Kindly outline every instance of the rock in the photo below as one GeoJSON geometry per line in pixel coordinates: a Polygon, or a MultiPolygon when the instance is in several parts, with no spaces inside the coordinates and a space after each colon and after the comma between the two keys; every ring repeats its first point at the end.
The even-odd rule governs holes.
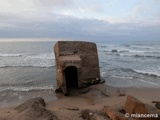
{"type": "Polygon", "coordinates": [[[57,119],[56,115],[53,114],[53,112],[44,108],[45,107],[45,103],[43,98],[39,97],[40,98],[34,98],[27,101],[15,108],[15,111],[16,109],[19,113],[15,118],[15,120],[58,120],[58,117],[57,119]]]}
{"type": "Polygon", "coordinates": [[[117,96],[125,96],[125,92],[126,91],[122,90],[117,89],[117,96]]]}
{"type": "Polygon", "coordinates": [[[104,111],[108,116],[111,120],[115,120],[119,118],[116,116],[115,110],[114,112],[111,108],[105,106],[103,109],[104,111]]]}
{"type": "Polygon", "coordinates": [[[86,109],[81,111],[81,116],[83,119],[90,120],[108,120],[108,119],[103,112],[94,110],[90,110],[86,109]]]}
{"type": "Polygon", "coordinates": [[[58,120],[57,116],[52,113],[52,111],[46,109],[40,105],[38,104],[34,104],[27,109],[17,116],[16,115],[16,120],[58,120]]]}
{"type": "Polygon", "coordinates": [[[104,92],[105,91],[101,91],[101,95],[105,96],[106,97],[110,97],[106,91],[104,92]]]}
{"type": "Polygon", "coordinates": [[[84,119],[89,119],[89,111],[87,110],[82,110],[81,113],[81,117],[84,119]]]}
{"type": "Polygon", "coordinates": [[[152,103],[155,103],[155,107],[158,109],[160,109],[160,102],[158,101],[152,101],[152,103]]]}
{"type": "Polygon", "coordinates": [[[80,109],[76,107],[64,107],[64,109],[77,111],[80,109]]]}
{"type": "Polygon", "coordinates": [[[112,52],[116,53],[119,52],[115,49],[113,49],[112,52]]]}
{"type": "Polygon", "coordinates": [[[79,94],[84,94],[90,91],[91,90],[87,88],[85,89],[81,89],[79,92],[79,94]]]}
{"type": "Polygon", "coordinates": [[[109,120],[109,118],[103,116],[96,113],[90,113],[89,116],[89,120],[109,120]]]}
{"type": "Polygon", "coordinates": [[[39,105],[43,107],[45,107],[45,103],[43,98],[40,97],[34,98],[27,101],[20,105],[15,108],[13,108],[19,112],[21,112],[34,105],[39,105]]]}
{"type": "Polygon", "coordinates": [[[147,114],[148,112],[148,111],[145,106],[146,105],[132,96],[127,96],[127,98],[125,104],[125,109],[126,113],[133,114],[137,114],[135,113],[142,114],[147,114]]]}
{"type": "Polygon", "coordinates": [[[115,110],[113,110],[115,109],[107,106],[106,105],[103,109],[103,110],[106,114],[111,120],[131,120],[131,118],[127,118],[124,116],[125,115],[121,113],[115,110]]]}
{"type": "Polygon", "coordinates": [[[160,109],[160,102],[158,103],[156,103],[155,106],[157,109],[160,109]]]}
{"type": "Polygon", "coordinates": [[[91,84],[91,85],[93,84],[97,84],[101,81],[100,80],[99,78],[94,78],[96,79],[92,79],[91,84]]]}
{"type": "Polygon", "coordinates": [[[105,83],[105,79],[103,78],[101,78],[99,84],[101,84],[105,83]]]}
{"type": "Polygon", "coordinates": [[[105,90],[101,91],[101,95],[105,97],[110,97],[109,93],[106,88],[105,90]]]}
{"type": "Polygon", "coordinates": [[[159,101],[152,101],[152,103],[160,103],[159,101]]]}

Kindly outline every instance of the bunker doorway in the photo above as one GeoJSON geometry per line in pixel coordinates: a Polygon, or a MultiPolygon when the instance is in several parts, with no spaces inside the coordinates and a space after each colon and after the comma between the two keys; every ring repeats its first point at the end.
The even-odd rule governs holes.
{"type": "Polygon", "coordinates": [[[66,68],[65,71],[65,75],[66,85],[67,89],[70,88],[78,88],[78,81],[77,68],[73,66],[70,66],[66,68]]]}

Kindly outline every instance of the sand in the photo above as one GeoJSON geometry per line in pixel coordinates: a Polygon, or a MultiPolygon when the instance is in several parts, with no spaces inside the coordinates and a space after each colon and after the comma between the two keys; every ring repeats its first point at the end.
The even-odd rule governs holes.
{"type": "MultiPolygon", "coordinates": [[[[73,90],[69,93],[69,96],[65,96],[62,94],[56,94],[57,98],[56,100],[50,101],[46,103],[46,107],[44,107],[48,110],[50,110],[61,120],[83,120],[81,116],[80,111],[85,109],[98,110],[102,110],[104,106],[113,106],[115,107],[124,106],[126,98],[127,95],[131,95],[140,100],[144,103],[152,106],[155,107],[152,101],[160,101],[160,88],[117,88],[108,86],[104,84],[95,84],[97,85],[92,85],[87,88],[83,89],[73,90]],[[123,96],[124,93],[126,95],[124,96],[123,96]],[[121,97],[120,94],[122,94],[122,95],[121,97]]],[[[15,107],[9,107],[11,108],[6,108],[0,109],[0,120],[17,120],[14,118],[19,115],[18,111],[14,110],[15,107]]]]}

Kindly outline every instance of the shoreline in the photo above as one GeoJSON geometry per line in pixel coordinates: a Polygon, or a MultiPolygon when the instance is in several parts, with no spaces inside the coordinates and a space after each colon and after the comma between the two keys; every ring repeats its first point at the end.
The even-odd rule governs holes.
{"type": "MultiPolygon", "coordinates": [[[[71,91],[70,95],[69,96],[65,96],[62,94],[56,94],[54,95],[58,98],[55,100],[53,100],[46,102],[46,109],[52,111],[56,116],[62,120],[69,120],[73,118],[78,120],[82,120],[82,119],[79,114],[80,111],[86,109],[94,110],[98,111],[102,110],[104,106],[117,107],[124,106],[127,96],[129,95],[133,96],[144,103],[145,104],[149,105],[155,108],[155,104],[151,102],[154,101],[160,101],[160,95],[158,91],[160,91],[160,88],[119,88],[108,86],[104,84],[95,84],[97,85],[92,85],[86,88],[71,91]]],[[[16,107],[10,107],[8,108],[0,108],[0,119],[5,118],[5,120],[9,120],[14,116],[16,116],[20,114],[18,112],[13,109],[16,107]]]]}

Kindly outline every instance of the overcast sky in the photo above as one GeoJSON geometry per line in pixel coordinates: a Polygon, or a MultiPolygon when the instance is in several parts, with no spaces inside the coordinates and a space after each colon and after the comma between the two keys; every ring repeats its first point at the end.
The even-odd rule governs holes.
{"type": "Polygon", "coordinates": [[[24,38],[54,38],[59,37],[57,38],[88,39],[93,39],[97,40],[104,39],[102,40],[108,39],[115,40],[119,39],[138,40],[160,40],[160,0],[0,0],[0,38],[18,38],[16,37],[24,38]]]}

